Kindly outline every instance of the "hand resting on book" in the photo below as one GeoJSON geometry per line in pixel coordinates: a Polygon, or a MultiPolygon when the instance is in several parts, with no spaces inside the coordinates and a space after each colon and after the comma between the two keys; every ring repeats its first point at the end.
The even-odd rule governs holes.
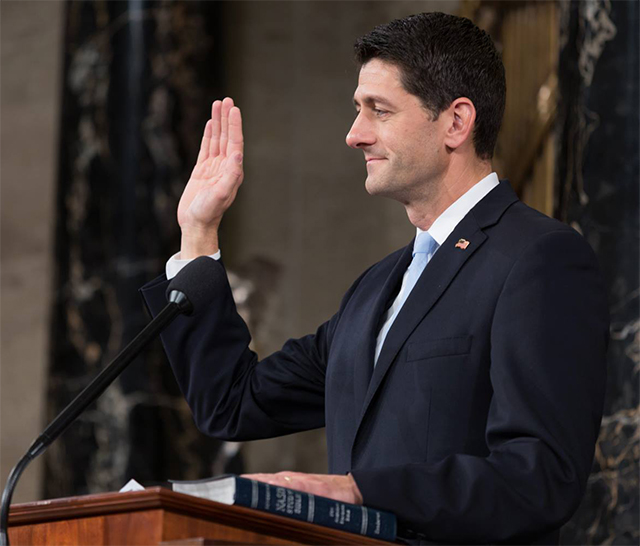
{"type": "Polygon", "coordinates": [[[359,489],[351,474],[343,475],[312,474],[286,471],[271,474],[265,473],[245,474],[240,477],[242,477],[259,481],[274,485],[302,491],[348,503],[362,505],[362,497],[359,489]]]}

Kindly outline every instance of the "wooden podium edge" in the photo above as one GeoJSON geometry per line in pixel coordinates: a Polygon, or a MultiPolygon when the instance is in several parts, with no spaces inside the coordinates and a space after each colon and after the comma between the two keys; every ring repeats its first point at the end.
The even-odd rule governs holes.
{"type": "Polygon", "coordinates": [[[247,529],[247,525],[250,521],[252,530],[275,537],[318,544],[391,544],[384,541],[354,533],[346,532],[261,511],[234,505],[228,505],[154,486],[143,491],[115,492],[64,498],[12,505],[9,514],[9,527],[60,520],[156,509],[163,509],[171,512],[214,521],[221,524],[247,529]]]}

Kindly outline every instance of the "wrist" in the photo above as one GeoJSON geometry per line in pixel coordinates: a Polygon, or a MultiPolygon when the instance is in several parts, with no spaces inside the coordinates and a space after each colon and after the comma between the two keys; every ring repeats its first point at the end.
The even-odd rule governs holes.
{"type": "Polygon", "coordinates": [[[183,230],[181,240],[180,259],[193,259],[201,256],[214,255],[219,249],[217,228],[212,230],[183,230]]]}

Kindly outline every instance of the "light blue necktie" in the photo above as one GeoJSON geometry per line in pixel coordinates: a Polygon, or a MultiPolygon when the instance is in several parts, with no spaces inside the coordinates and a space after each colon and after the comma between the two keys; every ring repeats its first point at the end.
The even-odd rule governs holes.
{"type": "Polygon", "coordinates": [[[437,249],[437,243],[428,232],[425,231],[418,234],[414,243],[413,254],[413,258],[407,270],[401,291],[387,312],[385,322],[378,336],[374,361],[375,366],[387,335],[398,315],[408,297],[425,268],[427,264],[437,249]]]}

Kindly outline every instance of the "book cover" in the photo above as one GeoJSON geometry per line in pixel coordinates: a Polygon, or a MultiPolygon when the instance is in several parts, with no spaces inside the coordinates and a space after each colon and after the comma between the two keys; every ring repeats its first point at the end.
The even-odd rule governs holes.
{"type": "Polygon", "coordinates": [[[395,514],[339,501],[291,489],[276,486],[232,475],[193,481],[171,481],[173,490],[179,492],[212,500],[226,504],[234,504],[337,529],[389,541],[395,540],[397,525],[395,514]]]}

